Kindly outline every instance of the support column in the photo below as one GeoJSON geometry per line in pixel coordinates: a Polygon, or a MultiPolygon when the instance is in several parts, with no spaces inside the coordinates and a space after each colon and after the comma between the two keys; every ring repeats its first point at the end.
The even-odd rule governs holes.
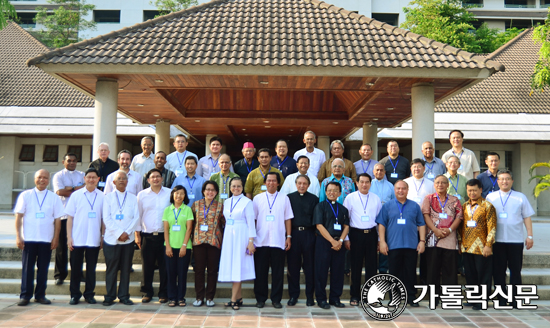
{"type": "Polygon", "coordinates": [[[331,157],[330,148],[330,137],[328,136],[320,136],[318,137],[317,138],[317,148],[325,152],[326,158],[327,159],[329,159],[331,157]]]}
{"type": "Polygon", "coordinates": [[[378,132],[378,127],[376,123],[364,123],[363,126],[363,144],[370,144],[372,147],[373,154],[371,159],[378,160],[378,138],[377,134],[378,132]]]}
{"type": "Polygon", "coordinates": [[[18,157],[21,147],[17,141],[20,137],[6,136],[0,136],[0,143],[3,147],[0,147],[0,172],[3,172],[2,177],[2,188],[0,188],[0,210],[11,210],[17,195],[13,193],[12,189],[18,189],[23,187],[23,174],[15,171],[19,170],[18,157]],[[21,184],[17,183],[21,180],[21,184]]]}
{"type": "Polygon", "coordinates": [[[105,142],[109,144],[110,148],[110,158],[116,161],[117,151],[117,142],[116,135],[117,119],[118,97],[118,82],[116,79],[106,78],[98,78],[96,84],[95,107],[93,146],[93,153],[94,159],[98,158],[97,150],[100,143],[105,142]]]}
{"type": "Polygon", "coordinates": [[[158,119],[155,126],[155,152],[162,151],[169,155],[170,151],[170,120],[158,119]]]}
{"type": "Polygon", "coordinates": [[[209,149],[210,143],[211,138],[217,136],[214,134],[208,134],[206,135],[205,146],[205,156],[207,156],[211,154],[210,147],[209,149]]]}
{"type": "MultiPolygon", "coordinates": [[[[520,164],[519,167],[515,167],[516,162],[513,162],[514,167],[512,169],[513,177],[514,181],[513,188],[525,194],[531,205],[536,212],[538,212],[537,200],[533,194],[534,187],[536,186],[536,180],[529,182],[530,177],[529,170],[532,164],[539,162],[537,158],[537,147],[535,143],[520,143],[518,147],[514,149],[514,157],[519,157],[520,164]],[[519,153],[515,151],[519,147],[519,153]]],[[[547,174],[547,169],[545,168],[534,171],[538,174],[547,174]],[[537,172],[542,170],[542,172],[537,172]]],[[[538,197],[542,199],[544,197],[538,197]]]]}
{"type": "Polygon", "coordinates": [[[419,83],[412,86],[411,94],[412,116],[412,159],[422,157],[422,143],[429,141],[433,143],[435,148],[434,127],[434,88],[432,83],[419,83]]]}

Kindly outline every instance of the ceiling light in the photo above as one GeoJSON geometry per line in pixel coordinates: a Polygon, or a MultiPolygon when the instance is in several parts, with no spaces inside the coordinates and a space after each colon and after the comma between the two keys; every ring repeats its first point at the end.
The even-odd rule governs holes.
{"type": "Polygon", "coordinates": [[[196,123],[197,121],[197,123],[201,121],[199,120],[195,120],[196,123]]]}
{"type": "Polygon", "coordinates": [[[156,114],[152,115],[155,117],[159,117],[160,116],[156,114]]]}
{"type": "Polygon", "coordinates": [[[295,129],[290,129],[291,132],[295,131],[293,130],[295,129]]]}
{"type": "Polygon", "coordinates": [[[248,134],[245,134],[245,136],[248,136],[248,134]]]}
{"type": "Polygon", "coordinates": [[[154,81],[158,83],[162,83],[165,82],[161,79],[155,79],[154,81]]]}
{"type": "Polygon", "coordinates": [[[287,135],[290,137],[292,137],[292,135],[287,135]]]}
{"type": "Polygon", "coordinates": [[[269,82],[267,81],[260,81],[259,83],[264,85],[268,85],[269,82]]]}
{"type": "Polygon", "coordinates": [[[244,129],[243,127],[242,131],[246,131],[245,127],[244,129]]]}
{"type": "Polygon", "coordinates": [[[366,85],[367,86],[372,86],[376,83],[371,82],[367,82],[366,85]]]}
{"type": "Polygon", "coordinates": [[[395,109],[392,107],[389,107],[386,109],[390,111],[395,109]]]}
{"type": "Polygon", "coordinates": [[[265,126],[266,130],[267,129],[271,128],[271,126],[265,126]]]}
{"type": "Polygon", "coordinates": [[[137,104],[138,107],[144,107],[144,104],[137,104]]]}
{"type": "Polygon", "coordinates": [[[267,123],[266,124],[270,122],[269,120],[264,120],[263,123],[267,123]]]}
{"type": "Polygon", "coordinates": [[[124,90],[124,88],[120,88],[117,90],[122,91],[124,90]]]}
{"type": "Polygon", "coordinates": [[[374,121],[377,121],[379,119],[377,118],[373,118],[374,121]]]}
{"type": "Polygon", "coordinates": [[[331,122],[336,125],[337,124],[340,122],[331,122]]]}

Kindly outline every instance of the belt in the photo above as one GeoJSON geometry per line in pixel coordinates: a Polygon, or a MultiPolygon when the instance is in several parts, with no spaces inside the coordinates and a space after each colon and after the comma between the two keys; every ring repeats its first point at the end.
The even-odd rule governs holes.
{"type": "Polygon", "coordinates": [[[292,229],[300,231],[311,230],[313,229],[313,225],[312,227],[298,226],[294,226],[296,227],[292,227],[292,229]]]}
{"type": "Polygon", "coordinates": [[[350,227],[351,230],[354,230],[367,234],[371,232],[376,231],[376,228],[375,227],[368,229],[361,229],[350,227]]]}
{"type": "Polygon", "coordinates": [[[143,235],[149,235],[156,236],[160,234],[164,234],[164,232],[154,232],[150,233],[142,232],[143,235]]]}

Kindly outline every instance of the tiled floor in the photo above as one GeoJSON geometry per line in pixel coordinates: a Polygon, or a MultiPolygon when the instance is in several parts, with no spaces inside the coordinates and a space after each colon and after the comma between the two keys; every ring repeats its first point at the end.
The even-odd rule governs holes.
{"type": "Polygon", "coordinates": [[[53,300],[52,305],[41,305],[33,303],[25,307],[16,306],[16,299],[11,297],[6,299],[0,298],[0,327],[29,327],[33,328],[52,327],[74,328],[87,327],[109,328],[114,327],[126,328],[149,327],[275,327],[302,328],[385,328],[394,327],[403,328],[424,327],[428,328],[451,327],[488,327],[507,327],[511,328],[530,327],[550,327],[550,308],[549,304],[540,305],[538,310],[531,310],[498,311],[493,309],[485,311],[475,311],[468,309],[460,311],[439,309],[432,311],[425,306],[412,309],[408,308],[402,315],[392,322],[375,321],[366,315],[361,308],[351,307],[340,309],[323,310],[316,307],[307,307],[302,304],[277,310],[271,307],[269,302],[263,310],[253,307],[253,300],[245,300],[245,305],[239,312],[224,308],[220,300],[214,308],[201,307],[171,308],[157,303],[141,304],[137,298],[135,306],[127,306],[118,304],[108,307],[83,303],[75,306],[68,305],[68,300],[60,297],[53,300]]]}

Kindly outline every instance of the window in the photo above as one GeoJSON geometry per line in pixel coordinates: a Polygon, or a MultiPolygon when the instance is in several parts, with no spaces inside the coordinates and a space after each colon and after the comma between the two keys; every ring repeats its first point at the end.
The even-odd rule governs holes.
{"type": "Polygon", "coordinates": [[[525,20],[511,19],[513,20],[509,20],[505,21],[505,29],[513,28],[514,27],[520,29],[525,28],[529,28],[536,25],[545,23],[541,20],[525,20]]]}
{"type": "Polygon", "coordinates": [[[45,146],[43,157],[43,162],[57,162],[58,160],[58,147],[56,144],[55,146],[51,145],[46,145],[48,146],[45,146]]]}
{"type": "Polygon", "coordinates": [[[24,28],[32,28],[36,27],[36,24],[34,20],[36,16],[36,13],[24,12],[18,12],[17,15],[19,19],[19,25],[24,28]]]}
{"type": "Polygon", "coordinates": [[[504,3],[504,7],[507,8],[536,8],[534,1],[526,0],[505,0],[504,3]]]}
{"type": "Polygon", "coordinates": [[[479,160],[480,172],[481,173],[489,169],[485,162],[486,157],[488,152],[490,151],[480,151],[480,156],[479,160]]]}
{"type": "Polygon", "coordinates": [[[82,146],[76,146],[72,145],[68,147],[68,153],[72,153],[76,155],[77,156],[77,160],[78,162],[82,162],[82,146]]]}
{"type": "Polygon", "coordinates": [[[463,0],[462,2],[462,6],[465,8],[482,8],[484,7],[484,3],[483,0],[463,0]]]}
{"type": "Polygon", "coordinates": [[[120,23],[120,10],[94,10],[93,12],[93,16],[94,22],[99,23],[120,23]]]}
{"type": "Polygon", "coordinates": [[[381,22],[387,23],[387,24],[395,26],[399,26],[398,25],[399,14],[395,14],[377,13],[372,13],[372,18],[381,22]]]}
{"type": "Polygon", "coordinates": [[[160,11],[152,10],[144,10],[143,13],[143,21],[147,21],[148,20],[153,19],[157,16],[160,15],[160,11]]]}
{"type": "Polygon", "coordinates": [[[29,161],[33,162],[35,157],[35,145],[22,145],[22,147],[19,158],[20,161],[29,161]]]}
{"type": "Polygon", "coordinates": [[[511,151],[505,151],[505,168],[513,173],[513,165],[512,167],[513,159],[513,152],[511,151]]]}

